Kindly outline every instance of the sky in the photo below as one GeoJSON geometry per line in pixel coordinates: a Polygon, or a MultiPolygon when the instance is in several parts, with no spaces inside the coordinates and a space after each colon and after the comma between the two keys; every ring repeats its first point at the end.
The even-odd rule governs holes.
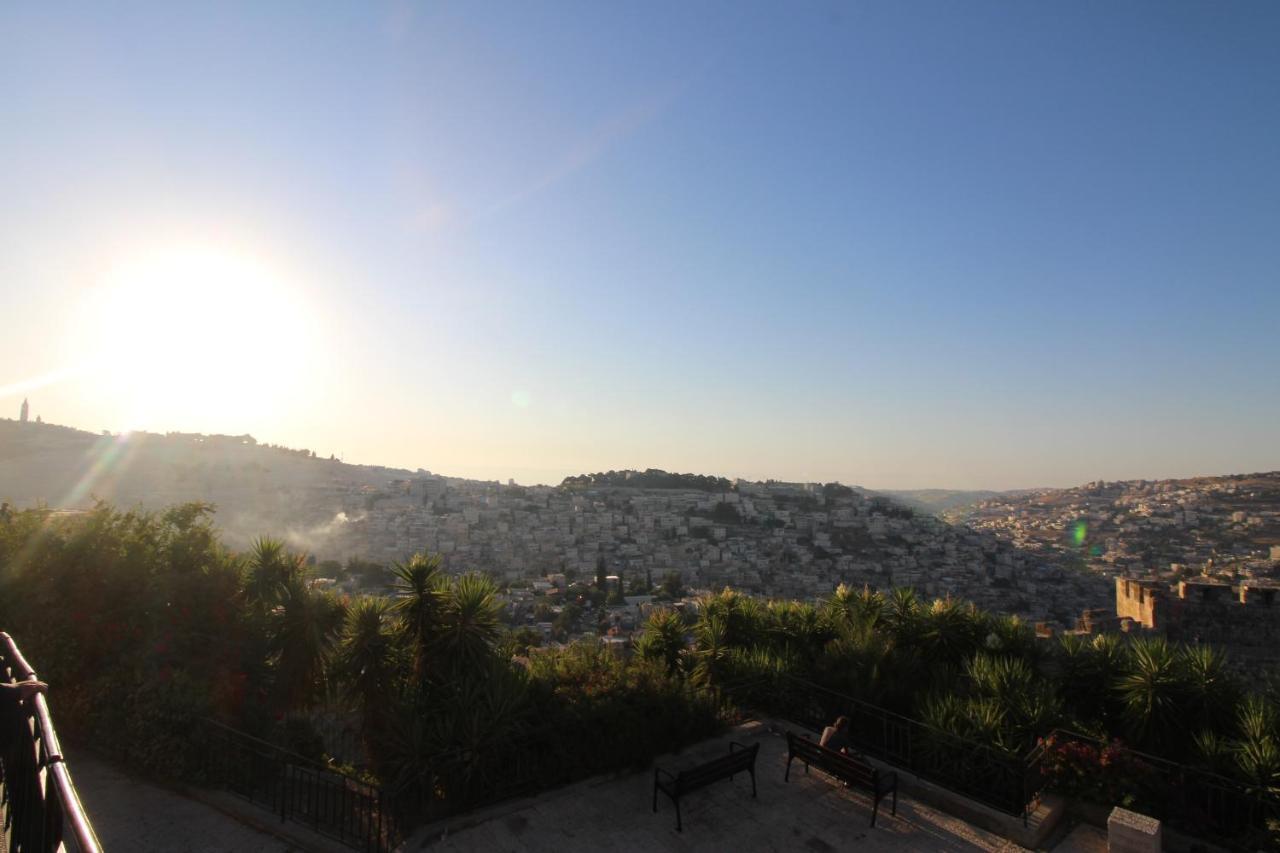
{"type": "Polygon", "coordinates": [[[0,19],[0,416],[16,417],[23,397],[44,420],[89,429],[240,433],[353,461],[532,484],[597,470],[645,468],[894,488],[1014,488],[1280,469],[1280,53],[1280,5],[1272,2],[490,3],[5,3],[0,19]]]}

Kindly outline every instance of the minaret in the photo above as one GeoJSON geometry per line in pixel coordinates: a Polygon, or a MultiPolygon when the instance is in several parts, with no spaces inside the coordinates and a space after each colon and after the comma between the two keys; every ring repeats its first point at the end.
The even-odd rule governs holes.
{"type": "Polygon", "coordinates": [[[24,397],[20,412],[20,421],[24,423],[29,421],[29,405],[28,400],[24,397]]]}

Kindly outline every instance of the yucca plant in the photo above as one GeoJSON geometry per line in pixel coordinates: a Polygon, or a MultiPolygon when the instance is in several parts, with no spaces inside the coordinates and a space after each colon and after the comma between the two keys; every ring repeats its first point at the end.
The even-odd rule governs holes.
{"type": "Polygon", "coordinates": [[[493,654],[494,645],[499,635],[497,591],[491,579],[478,573],[455,577],[446,587],[442,587],[438,630],[435,635],[432,653],[439,658],[441,669],[454,676],[463,676],[480,669],[493,654]]]}
{"type": "Polygon", "coordinates": [[[1266,698],[1255,694],[1249,694],[1238,706],[1236,718],[1236,727],[1242,740],[1260,742],[1269,739],[1274,740],[1280,737],[1280,717],[1274,704],[1266,698]]]}
{"type": "Polygon", "coordinates": [[[886,627],[894,638],[897,646],[916,644],[919,640],[921,615],[921,605],[914,591],[910,588],[896,588],[887,596],[882,617],[886,627]]]}
{"type": "Polygon", "coordinates": [[[393,615],[390,602],[381,597],[362,597],[355,600],[348,609],[342,635],[335,657],[335,674],[348,686],[365,717],[366,727],[377,728],[382,720],[387,701],[393,697],[398,671],[397,661],[398,653],[393,615]]]}
{"type": "Polygon", "coordinates": [[[727,616],[704,612],[695,629],[696,644],[693,656],[695,664],[692,671],[692,679],[697,684],[707,686],[723,682],[731,649],[728,640],[727,616]]]}
{"type": "Polygon", "coordinates": [[[1188,728],[1203,728],[1222,730],[1228,725],[1242,693],[1239,683],[1229,672],[1225,655],[1209,645],[1194,644],[1180,648],[1178,653],[1183,682],[1181,701],[1183,725],[1188,728]]]}
{"type": "Polygon", "coordinates": [[[1234,744],[1214,731],[1205,729],[1195,734],[1192,741],[1195,758],[1203,766],[1212,772],[1222,775],[1231,775],[1237,766],[1235,759],[1234,744]]]}
{"type": "Polygon", "coordinates": [[[276,666],[275,703],[279,710],[293,710],[305,708],[325,692],[329,664],[339,640],[346,617],[346,607],[331,593],[310,589],[301,575],[295,575],[286,582],[280,611],[275,621],[271,641],[276,666]]]}
{"type": "Polygon", "coordinates": [[[854,621],[842,625],[835,638],[826,644],[815,665],[815,677],[827,687],[879,704],[883,701],[886,683],[890,678],[907,676],[906,668],[893,666],[893,643],[877,631],[870,622],[854,621]]]}
{"type": "Polygon", "coordinates": [[[661,663],[668,674],[675,674],[679,669],[687,646],[685,638],[685,626],[679,614],[666,610],[658,610],[651,613],[645,625],[644,630],[636,642],[636,652],[643,659],[661,663]]]}
{"type": "Polygon", "coordinates": [[[268,613],[281,602],[289,579],[303,568],[302,558],[287,551],[282,541],[261,537],[253,541],[247,561],[244,584],[244,598],[261,615],[268,613]]]}
{"type": "Polygon", "coordinates": [[[1153,744],[1166,742],[1183,726],[1180,717],[1181,702],[1185,689],[1177,654],[1163,637],[1139,637],[1131,643],[1129,669],[1119,677],[1116,683],[1131,732],[1138,743],[1153,744]]]}
{"type": "Polygon", "coordinates": [[[400,617],[400,624],[407,646],[413,650],[413,664],[415,679],[421,682],[427,674],[432,642],[440,628],[440,616],[444,594],[441,558],[437,556],[418,553],[403,563],[395,563],[392,568],[396,597],[394,608],[400,617]]]}
{"type": "Polygon", "coordinates": [[[928,609],[921,613],[918,642],[922,651],[931,661],[944,666],[956,665],[976,650],[984,636],[982,620],[977,618],[971,605],[951,598],[934,600],[928,609]]]}

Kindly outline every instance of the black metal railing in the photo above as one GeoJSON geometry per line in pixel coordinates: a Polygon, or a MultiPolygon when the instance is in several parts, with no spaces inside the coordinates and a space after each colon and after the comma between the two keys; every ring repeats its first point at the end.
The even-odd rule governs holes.
{"type": "MultiPolygon", "coordinates": [[[[418,764],[417,776],[400,789],[401,802],[415,817],[415,822],[425,824],[518,797],[532,795],[602,773],[649,766],[655,751],[665,751],[688,744],[664,740],[660,744],[639,740],[625,731],[613,730],[602,739],[601,733],[556,726],[540,726],[521,731],[518,737],[494,740],[472,749],[455,749],[433,754],[418,764]]],[[[729,701],[721,690],[686,684],[679,702],[692,713],[701,723],[691,721],[686,735],[705,727],[693,740],[714,734],[732,713],[729,701]]]]}
{"type": "Polygon", "coordinates": [[[203,720],[201,726],[202,750],[205,780],[211,786],[224,789],[271,811],[283,821],[292,821],[364,853],[382,853],[393,850],[401,840],[397,821],[393,818],[390,798],[381,787],[212,720],[203,720]]]}
{"type": "MultiPolygon", "coordinates": [[[[530,795],[619,767],[619,762],[644,766],[652,757],[642,744],[632,744],[626,732],[612,732],[632,749],[615,742],[596,750],[584,745],[584,734],[551,725],[521,730],[518,736],[498,738],[467,748],[456,748],[394,763],[395,779],[385,788],[207,718],[200,723],[203,778],[209,786],[224,789],[273,812],[280,820],[297,822],[355,849],[375,853],[393,849],[403,837],[405,826],[426,824],[514,798],[530,795]]],[[[689,686],[682,706],[704,703],[703,722],[720,718],[730,708],[721,691],[689,686]]],[[[679,745],[665,742],[664,749],[679,745]]]]}
{"type": "MultiPolygon", "coordinates": [[[[66,764],[45,696],[38,694],[26,701],[24,709],[5,709],[0,714],[0,767],[2,771],[3,832],[8,852],[19,853],[67,850],[99,853],[101,846],[83,808],[66,764]]],[[[39,680],[9,634],[0,631],[0,680],[10,683],[39,680]]]]}
{"type": "Polygon", "coordinates": [[[1073,731],[1055,730],[1043,741],[1043,776],[1049,788],[1068,796],[1105,806],[1122,805],[1166,822],[1171,826],[1190,835],[1212,839],[1224,846],[1251,850],[1280,848],[1280,834],[1273,828],[1280,819],[1280,788],[1228,778],[1203,768],[1191,767],[1073,731]]]}
{"type": "Polygon", "coordinates": [[[1025,821],[1041,789],[1041,747],[1034,748],[1026,755],[1017,755],[943,731],[913,719],[798,678],[783,675],[778,678],[725,689],[743,705],[818,733],[840,715],[850,718],[849,737],[859,751],[930,782],[1025,821]]]}

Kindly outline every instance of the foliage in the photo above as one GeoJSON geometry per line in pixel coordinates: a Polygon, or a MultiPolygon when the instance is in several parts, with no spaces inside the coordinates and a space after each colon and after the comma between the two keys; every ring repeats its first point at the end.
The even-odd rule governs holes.
{"type": "Polygon", "coordinates": [[[671,473],[658,469],[648,469],[642,472],[630,470],[602,472],[566,477],[560,488],[606,487],[615,488],[666,489],[695,490],[709,492],[728,492],[733,486],[726,478],[701,475],[671,473]]]}

